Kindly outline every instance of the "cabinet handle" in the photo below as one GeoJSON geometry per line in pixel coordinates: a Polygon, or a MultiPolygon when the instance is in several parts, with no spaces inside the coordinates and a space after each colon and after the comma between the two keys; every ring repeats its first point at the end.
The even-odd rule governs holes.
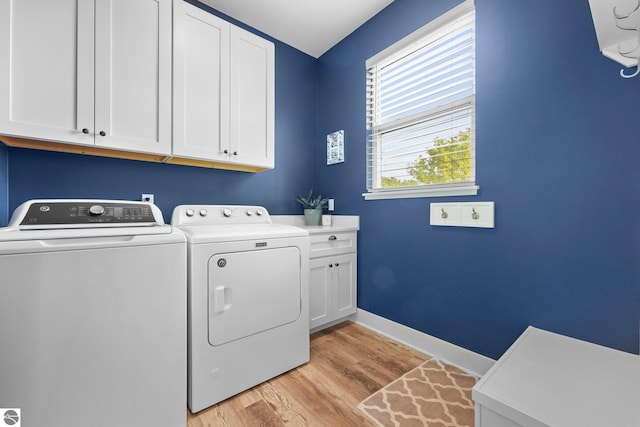
{"type": "Polygon", "coordinates": [[[329,264],[329,268],[332,268],[333,266],[333,264],[329,264]]]}
{"type": "Polygon", "coordinates": [[[333,240],[337,240],[337,237],[334,235],[330,235],[332,236],[329,236],[328,240],[333,241],[333,240]]]}
{"type": "Polygon", "coordinates": [[[106,133],[104,131],[100,131],[99,134],[99,135],[104,137],[105,135],[106,137],[106,133]]]}
{"type": "Polygon", "coordinates": [[[239,152],[235,151],[234,150],[233,155],[238,155],[238,153],[239,152]]]}
{"type": "Polygon", "coordinates": [[[89,129],[85,128],[83,128],[82,131],[83,134],[89,134],[89,129]]]}
{"type": "Polygon", "coordinates": [[[335,263],[335,266],[338,267],[339,265],[339,263],[335,263]]]}
{"type": "Polygon", "coordinates": [[[228,154],[229,152],[226,148],[223,152],[224,154],[228,154]]]}

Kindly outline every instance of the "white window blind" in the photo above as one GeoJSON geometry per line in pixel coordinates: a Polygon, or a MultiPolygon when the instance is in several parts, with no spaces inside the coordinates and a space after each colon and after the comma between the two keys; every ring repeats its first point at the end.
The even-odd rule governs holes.
{"type": "Polygon", "coordinates": [[[476,194],[478,188],[475,184],[475,8],[472,0],[467,0],[459,6],[367,61],[367,191],[364,198],[397,197],[422,197],[430,195],[447,195],[476,194]]]}

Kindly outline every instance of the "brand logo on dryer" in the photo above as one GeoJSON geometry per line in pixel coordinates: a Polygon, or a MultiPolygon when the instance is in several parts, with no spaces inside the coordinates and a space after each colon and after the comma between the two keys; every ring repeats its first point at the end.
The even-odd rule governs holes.
{"type": "Polygon", "coordinates": [[[220,258],[217,262],[217,266],[221,268],[225,267],[227,264],[227,262],[225,258],[220,258]]]}
{"type": "Polygon", "coordinates": [[[267,246],[267,242],[257,242],[255,245],[255,247],[265,247],[267,246]]]}

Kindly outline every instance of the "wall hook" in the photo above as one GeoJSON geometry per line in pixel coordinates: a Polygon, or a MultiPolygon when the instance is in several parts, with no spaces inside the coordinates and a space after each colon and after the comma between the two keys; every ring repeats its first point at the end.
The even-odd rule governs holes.
{"type": "Polygon", "coordinates": [[[632,78],[638,76],[640,73],[640,67],[636,66],[636,70],[634,73],[630,74],[625,74],[625,69],[621,69],[620,72],[620,76],[624,78],[632,78]]]}
{"type": "Polygon", "coordinates": [[[624,14],[618,13],[617,8],[617,6],[614,6],[613,11],[614,17],[618,20],[626,19],[635,13],[640,9],[640,0],[636,2],[636,6],[628,13],[624,14]]]}

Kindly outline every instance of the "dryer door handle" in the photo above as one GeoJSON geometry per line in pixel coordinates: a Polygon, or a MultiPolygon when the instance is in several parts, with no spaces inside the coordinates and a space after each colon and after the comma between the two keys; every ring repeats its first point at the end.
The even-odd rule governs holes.
{"type": "Polygon", "coordinates": [[[219,286],[214,288],[212,298],[213,296],[213,313],[220,313],[225,311],[231,308],[231,302],[227,303],[227,299],[230,299],[230,289],[223,286],[219,286]]]}

